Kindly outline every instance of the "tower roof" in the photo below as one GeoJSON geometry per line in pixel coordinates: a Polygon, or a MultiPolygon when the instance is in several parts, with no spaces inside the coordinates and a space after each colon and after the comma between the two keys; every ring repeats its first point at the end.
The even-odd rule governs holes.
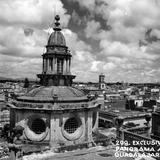
{"type": "Polygon", "coordinates": [[[60,31],[56,31],[52,33],[49,38],[48,42],[48,46],[53,45],[67,46],[66,45],[65,39],[63,35],[60,31]]]}
{"type": "Polygon", "coordinates": [[[53,27],[54,31],[50,36],[48,40],[48,46],[53,45],[67,46],[66,45],[66,43],[64,35],[61,33],[60,23],[59,22],[60,18],[59,15],[56,15],[55,18],[55,25],[54,29],[53,27]]]}

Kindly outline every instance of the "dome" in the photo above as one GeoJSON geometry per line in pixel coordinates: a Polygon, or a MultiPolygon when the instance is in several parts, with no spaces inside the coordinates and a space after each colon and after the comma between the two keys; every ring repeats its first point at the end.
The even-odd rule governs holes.
{"type": "Polygon", "coordinates": [[[50,36],[48,41],[48,45],[55,45],[66,46],[66,42],[64,36],[61,32],[56,30],[56,31],[53,32],[50,36]]]}
{"type": "Polygon", "coordinates": [[[17,100],[24,101],[53,101],[54,99],[55,98],[59,98],[56,100],[61,101],[73,101],[78,100],[78,101],[82,100],[82,101],[87,99],[87,97],[82,90],[73,87],[67,86],[51,86],[45,87],[44,86],[37,88],[33,89],[26,94],[26,95],[19,97],[17,97],[17,100]]]}

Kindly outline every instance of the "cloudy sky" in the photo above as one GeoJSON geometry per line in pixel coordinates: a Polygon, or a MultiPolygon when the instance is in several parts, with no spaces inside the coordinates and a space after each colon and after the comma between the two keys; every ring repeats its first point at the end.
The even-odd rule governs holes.
{"type": "Polygon", "coordinates": [[[0,77],[9,77],[16,78],[21,77],[36,78],[36,73],[41,73],[42,67],[42,61],[41,56],[44,51],[44,47],[47,43],[48,37],[52,30],[55,14],[59,14],[61,18],[61,26],[69,48],[72,52],[72,73],[77,75],[76,81],[90,81],[97,82],[99,73],[103,73],[106,75],[105,82],[116,82],[120,81],[131,82],[160,82],[160,4],[159,0],[0,0],[0,77]]]}

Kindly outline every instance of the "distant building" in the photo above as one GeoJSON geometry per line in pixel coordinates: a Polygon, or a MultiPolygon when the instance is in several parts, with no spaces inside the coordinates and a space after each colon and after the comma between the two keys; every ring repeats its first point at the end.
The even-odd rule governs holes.
{"type": "Polygon", "coordinates": [[[160,92],[158,88],[154,88],[152,89],[151,90],[151,98],[157,100],[155,99],[159,99],[159,92],[160,92]]]}
{"type": "Polygon", "coordinates": [[[127,128],[144,126],[145,120],[145,115],[147,115],[143,112],[136,111],[122,110],[111,109],[109,110],[100,110],[99,117],[99,121],[100,125],[107,127],[111,127],[115,126],[115,119],[119,117],[123,117],[124,121],[123,126],[123,128],[127,128]],[[132,126],[130,125],[132,122],[132,126]]]}
{"type": "Polygon", "coordinates": [[[160,112],[158,109],[157,111],[152,113],[152,135],[151,133],[152,138],[159,140],[160,140],[160,112]]]}
{"type": "Polygon", "coordinates": [[[103,90],[106,89],[106,85],[104,79],[105,79],[105,75],[104,74],[100,74],[99,77],[99,89],[103,90]]]}

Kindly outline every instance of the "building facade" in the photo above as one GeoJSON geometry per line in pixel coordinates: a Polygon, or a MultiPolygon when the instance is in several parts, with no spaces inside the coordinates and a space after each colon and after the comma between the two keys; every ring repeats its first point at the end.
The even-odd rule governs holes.
{"type": "Polygon", "coordinates": [[[158,108],[158,110],[152,113],[152,132],[151,137],[155,139],[160,140],[160,111],[158,108]]]}
{"type": "Polygon", "coordinates": [[[42,142],[42,143],[46,142],[53,148],[64,146],[72,145],[76,145],[86,143],[92,143],[93,139],[92,134],[98,127],[98,111],[99,107],[97,103],[95,98],[85,94],[82,90],[72,87],[72,80],[76,77],[71,74],[70,65],[71,67],[71,54],[68,49],[66,45],[65,39],[61,31],[59,20],[61,18],[57,15],[55,18],[55,23],[54,32],[50,35],[46,49],[46,53],[42,54],[43,62],[43,67],[42,73],[37,75],[40,79],[41,86],[33,89],[27,93],[23,96],[15,98],[9,105],[10,107],[10,125],[12,129],[20,125],[22,129],[23,127],[23,132],[20,138],[23,142],[25,141],[30,142],[34,144],[42,142]]]}

